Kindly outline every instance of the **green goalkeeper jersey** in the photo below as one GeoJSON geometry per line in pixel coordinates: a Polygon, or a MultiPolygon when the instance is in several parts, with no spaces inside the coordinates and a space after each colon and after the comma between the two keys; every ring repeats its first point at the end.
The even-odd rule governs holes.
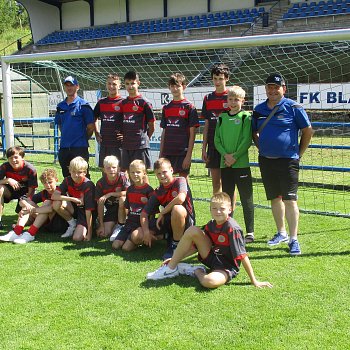
{"type": "Polygon", "coordinates": [[[232,168],[245,168],[249,167],[249,163],[248,150],[252,143],[252,137],[251,114],[248,112],[241,110],[240,112],[234,115],[230,115],[229,112],[224,112],[220,114],[216,127],[214,141],[216,149],[221,155],[221,162],[220,167],[225,168],[224,158],[225,154],[232,154],[236,161],[232,166],[232,168]]]}

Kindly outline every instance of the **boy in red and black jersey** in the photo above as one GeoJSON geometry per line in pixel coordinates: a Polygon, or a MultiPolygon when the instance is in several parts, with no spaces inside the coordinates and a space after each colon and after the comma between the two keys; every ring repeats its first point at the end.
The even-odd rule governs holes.
{"type": "Polygon", "coordinates": [[[117,223],[124,224],[126,215],[124,204],[127,189],[130,185],[128,178],[124,172],[120,172],[118,159],[114,156],[107,156],[104,160],[103,164],[104,166],[103,170],[104,172],[103,177],[97,181],[96,185],[95,198],[97,202],[97,209],[99,222],[99,226],[96,231],[97,236],[103,238],[111,236],[114,227],[117,223]]]}
{"type": "Polygon", "coordinates": [[[0,237],[0,240],[4,241],[13,242],[19,244],[24,244],[33,241],[38,230],[43,227],[45,231],[56,232],[64,232],[67,228],[67,222],[53,211],[51,197],[57,187],[57,174],[55,170],[50,168],[44,170],[40,177],[40,179],[45,189],[33,195],[31,199],[25,196],[21,197],[19,204],[21,208],[16,225],[14,227],[7,235],[0,237]],[[32,223],[28,231],[23,232],[25,225],[32,221],[32,223]],[[38,203],[44,203],[39,208],[38,203]]]}
{"type": "Polygon", "coordinates": [[[149,230],[148,216],[158,210],[161,205],[163,208],[159,213],[156,223],[156,226],[160,233],[165,235],[168,234],[168,248],[163,257],[165,259],[171,257],[175,249],[185,230],[189,227],[195,224],[195,215],[191,191],[185,178],[181,177],[173,178],[173,169],[169,160],[165,158],[160,158],[154,164],[154,171],[159,181],[160,185],[151,197],[141,214],[141,221],[144,232],[144,244],[150,247],[154,238],[152,234],[149,230]]]}
{"type": "Polygon", "coordinates": [[[125,87],[128,93],[128,97],[122,101],[121,106],[123,114],[123,130],[122,157],[121,166],[123,170],[127,170],[133,160],[138,159],[142,160],[145,164],[147,169],[151,167],[149,150],[150,146],[150,139],[154,131],[154,126],[155,118],[151,103],[139,94],[138,90],[140,83],[139,77],[137,73],[133,71],[129,71],[124,77],[125,87]]]}
{"type": "Polygon", "coordinates": [[[242,263],[253,285],[259,288],[264,287],[273,287],[269,282],[261,282],[256,279],[249,259],[246,253],[242,231],[237,222],[230,217],[231,209],[231,198],[225,193],[217,193],[211,199],[210,208],[212,219],[205,227],[203,232],[200,228],[193,226],[186,230],[176,249],[172,258],[164,262],[162,267],[155,271],[148,274],[147,279],[154,280],[175,277],[180,274],[196,276],[203,287],[210,288],[216,288],[228,282],[237,275],[242,263]],[[205,267],[201,265],[197,266],[184,263],[180,263],[180,261],[198,251],[198,259],[210,269],[208,273],[205,267]]]}
{"type": "Polygon", "coordinates": [[[95,125],[95,135],[96,139],[100,145],[99,156],[99,167],[102,168],[104,158],[109,155],[114,155],[121,161],[121,150],[123,138],[122,128],[123,130],[123,116],[121,108],[121,103],[124,99],[119,95],[119,91],[121,83],[119,76],[116,74],[108,74],[106,85],[109,96],[98,101],[94,109],[95,125]],[[98,130],[98,119],[101,123],[99,133],[98,130]]]}
{"type": "MultiPolygon", "coordinates": [[[[38,184],[37,179],[37,172],[33,165],[24,160],[25,152],[21,147],[15,146],[9,148],[6,152],[6,157],[9,161],[4,163],[0,166],[0,229],[3,229],[2,219],[3,207],[4,203],[7,203],[14,199],[18,199],[25,195],[30,199],[33,195],[38,184]]],[[[16,210],[17,213],[22,209],[18,204],[16,210]]]]}
{"type": "Polygon", "coordinates": [[[135,249],[143,243],[144,233],[141,226],[140,216],[143,209],[154,191],[152,187],[147,182],[147,174],[145,165],[142,160],[134,160],[130,165],[129,170],[129,174],[132,184],[126,191],[126,198],[124,205],[128,212],[125,224],[122,228],[113,242],[112,247],[113,249],[117,249],[121,248],[126,251],[130,251],[135,249]]]}
{"type": "Polygon", "coordinates": [[[215,91],[205,96],[203,101],[201,117],[205,119],[205,123],[203,133],[202,158],[206,165],[206,167],[210,169],[212,180],[213,192],[214,194],[221,191],[221,180],[220,165],[221,155],[216,149],[214,143],[214,138],[216,125],[219,115],[223,112],[229,110],[227,103],[227,93],[226,84],[229,79],[229,68],[224,64],[215,65],[211,70],[211,76],[215,87],[215,91]]]}
{"type": "Polygon", "coordinates": [[[179,176],[187,177],[190,171],[191,161],[195,138],[196,129],[199,125],[197,110],[193,104],[184,97],[184,91],[186,87],[185,76],[180,73],[176,73],[170,76],[168,84],[170,90],[174,98],[170,103],[163,107],[161,123],[160,125],[163,129],[160,148],[160,157],[164,157],[170,160],[175,173],[179,173],[179,176]]]}
{"type": "Polygon", "coordinates": [[[69,170],[71,175],[65,178],[57,190],[52,194],[53,205],[53,209],[68,222],[69,225],[67,231],[60,237],[65,238],[73,236],[73,240],[76,241],[91,240],[92,236],[92,223],[93,219],[92,214],[95,210],[95,186],[91,180],[86,177],[88,166],[87,162],[81,157],[77,157],[72,159],[69,166],[69,170]]]}

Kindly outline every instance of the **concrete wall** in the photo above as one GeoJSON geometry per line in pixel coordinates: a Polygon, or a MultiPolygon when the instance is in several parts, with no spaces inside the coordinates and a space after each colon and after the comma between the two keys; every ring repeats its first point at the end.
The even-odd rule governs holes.
{"type": "Polygon", "coordinates": [[[95,25],[102,25],[116,23],[121,23],[126,22],[126,9],[125,0],[94,0],[94,8],[95,12],[94,15],[95,25]]]}
{"type": "Polygon", "coordinates": [[[141,1],[143,0],[129,0],[130,21],[136,21],[145,19],[162,18],[164,13],[163,6],[163,0],[141,1]]]}
{"type": "Polygon", "coordinates": [[[74,29],[84,27],[90,27],[90,9],[89,4],[85,1],[75,1],[77,2],[62,3],[62,29],[65,30],[74,29]]]}
{"type": "Polygon", "coordinates": [[[211,3],[211,11],[213,12],[231,10],[242,9],[249,8],[253,8],[255,5],[255,1],[253,0],[240,1],[224,0],[212,0],[211,3]]]}
{"type": "Polygon", "coordinates": [[[168,17],[184,16],[203,13],[207,13],[207,0],[198,0],[194,1],[182,0],[168,0],[168,17]]]}

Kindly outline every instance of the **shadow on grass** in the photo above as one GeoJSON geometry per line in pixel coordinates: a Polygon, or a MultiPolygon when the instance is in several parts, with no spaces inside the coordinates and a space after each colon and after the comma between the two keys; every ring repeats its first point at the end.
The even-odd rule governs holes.
{"type": "Polygon", "coordinates": [[[349,250],[340,252],[323,252],[303,253],[300,255],[292,256],[290,255],[288,250],[284,250],[286,251],[286,255],[274,255],[254,256],[249,256],[249,259],[252,260],[274,259],[278,259],[297,258],[306,258],[311,257],[330,256],[337,256],[350,255],[350,251],[349,250]]]}

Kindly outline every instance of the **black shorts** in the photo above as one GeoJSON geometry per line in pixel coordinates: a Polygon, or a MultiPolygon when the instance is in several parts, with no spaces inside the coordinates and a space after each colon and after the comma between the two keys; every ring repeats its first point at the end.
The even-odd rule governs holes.
{"type": "Polygon", "coordinates": [[[129,239],[130,239],[132,232],[142,225],[139,224],[141,223],[127,222],[122,228],[118,234],[116,238],[116,240],[124,241],[124,242],[129,239]]]}
{"type": "MultiPolygon", "coordinates": [[[[87,228],[87,224],[86,217],[85,208],[83,207],[79,207],[72,203],[72,204],[74,208],[74,212],[73,216],[76,220],[77,227],[79,225],[85,226],[83,227],[87,228]]],[[[92,211],[92,226],[94,226],[94,224],[96,217],[96,211],[92,211]]]]}
{"type": "Polygon", "coordinates": [[[186,169],[184,169],[182,168],[182,164],[185,158],[185,155],[181,156],[168,155],[164,155],[164,157],[168,159],[171,163],[174,173],[178,173],[189,174],[190,172],[190,168],[186,169]]]}
{"type": "Polygon", "coordinates": [[[284,200],[297,200],[297,196],[299,173],[299,160],[297,159],[284,158],[272,159],[260,156],[259,157],[259,165],[262,179],[265,189],[267,199],[270,200],[280,197],[284,200]]]}
{"type": "Polygon", "coordinates": [[[14,190],[13,187],[7,184],[3,185],[3,186],[7,188],[10,193],[10,197],[8,198],[4,197],[4,201],[5,203],[9,203],[11,200],[18,199],[28,193],[28,187],[21,187],[17,190],[14,190]]]}
{"type": "MultiPolygon", "coordinates": [[[[71,148],[61,148],[59,149],[58,158],[62,171],[63,177],[66,177],[70,175],[69,170],[69,165],[71,160],[76,157],[80,156],[86,160],[89,165],[89,153],[88,148],[84,147],[73,147],[71,148]]],[[[89,178],[89,173],[87,173],[87,177],[89,178]]]]}
{"type": "Polygon", "coordinates": [[[133,150],[127,150],[123,149],[122,152],[121,156],[122,158],[121,163],[121,167],[123,171],[128,171],[130,163],[135,160],[138,159],[142,160],[145,164],[146,165],[146,169],[150,169],[151,167],[151,160],[149,151],[148,147],[143,149],[133,150]]]}
{"type": "Polygon", "coordinates": [[[121,148],[119,147],[115,147],[100,145],[99,156],[99,167],[102,168],[103,168],[103,162],[106,156],[108,156],[112,155],[117,157],[120,163],[121,159],[121,148]]]}
{"type": "Polygon", "coordinates": [[[50,219],[52,220],[48,220],[46,224],[42,227],[42,230],[50,232],[59,233],[63,233],[67,230],[68,226],[68,222],[59,215],[57,214],[56,214],[50,219]]]}
{"type": "Polygon", "coordinates": [[[228,264],[222,259],[220,255],[215,254],[213,250],[210,250],[210,251],[207,257],[203,258],[198,254],[198,260],[208,267],[210,271],[211,272],[215,270],[221,270],[226,272],[228,276],[228,282],[237,276],[238,272],[233,267],[228,264]]]}
{"type": "Polygon", "coordinates": [[[104,214],[103,222],[118,222],[118,211],[119,205],[117,204],[113,205],[111,205],[105,206],[106,210],[104,214]]]}
{"type": "Polygon", "coordinates": [[[220,168],[221,156],[221,154],[216,150],[215,146],[209,146],[208,144],[207,152],[208,160],[206,163],[206,168],[210,168],[208,169],[215,168],[220,168]]]}
{"type": "MultiPolygon", "coordinates": [[[[159,230],[156,226],[156,220],[155,218],[153,222],[151,219],[149,227],[156,232],[157,235],[164,235],[165,238],[172,239],[173,235],[173,233],[171,225],[171,213],[169,213],[164,215],[164,221],[159,230]]],[[[185,226],[184,231],[188,228],[194,225],[194,221],[192,217],[191,216],[187,214],[185,221],[185,226]]]]}

